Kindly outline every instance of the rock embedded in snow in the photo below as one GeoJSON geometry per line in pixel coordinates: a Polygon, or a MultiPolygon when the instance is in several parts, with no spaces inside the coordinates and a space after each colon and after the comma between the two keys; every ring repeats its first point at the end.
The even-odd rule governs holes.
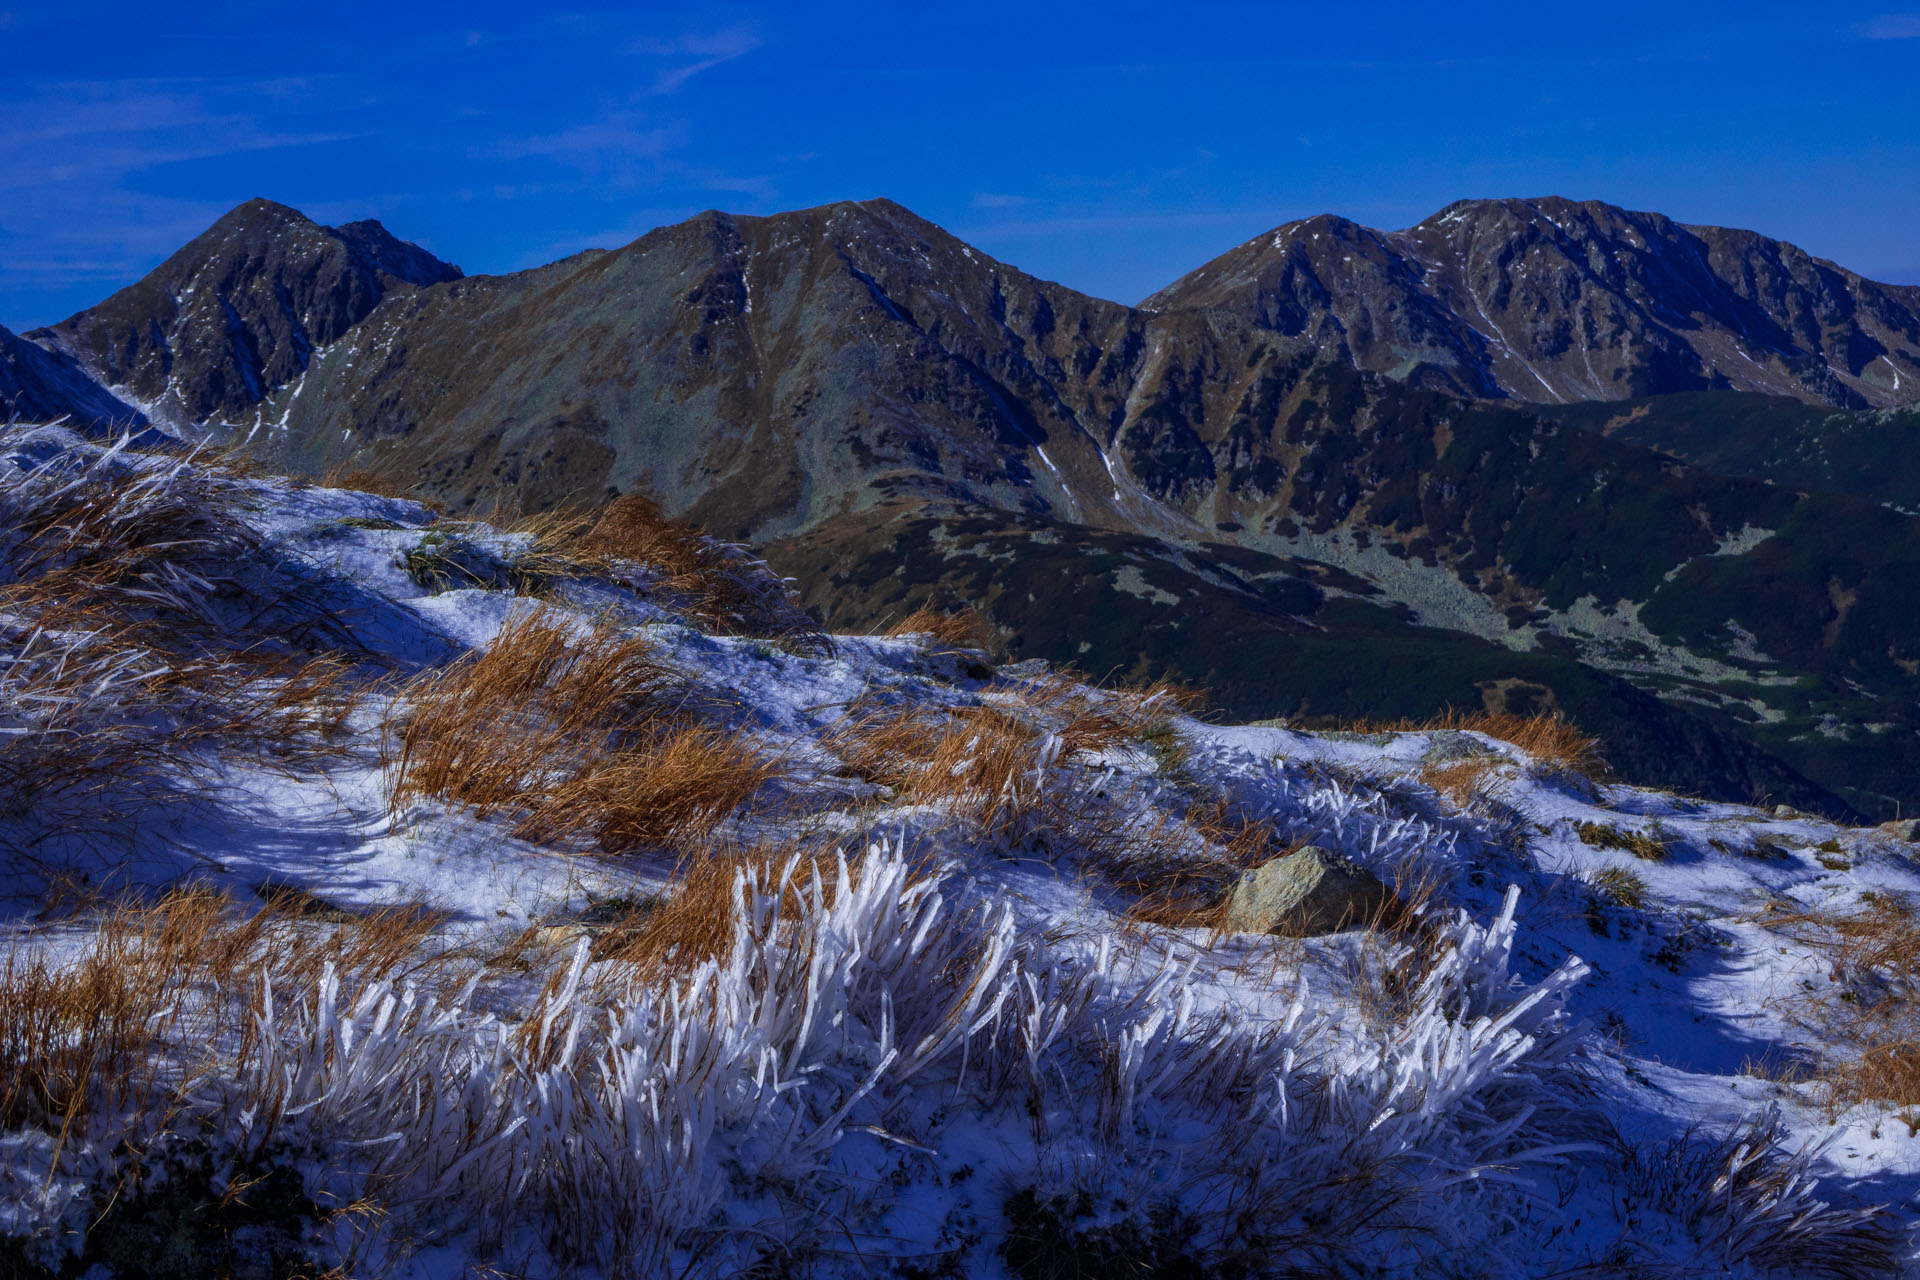
{"type": "Polygon", "coordinates": [[[1373,873],[1335,852],[1316,845],[1307,845],[1295,852],[1270,861],[1243,874],[1228,897],[1222,928],[1230,932],[1267,933],[1308,936],[1331,933],[1392,915],[1400,906],[1395,893],[1373,873]]]}
{"type": "Polygon", "coordinates": [[[1920,842],[1920,818],[1908,818],[1879,824],[1875,829],[1883,833],[1911,842],[1920,842]]]}

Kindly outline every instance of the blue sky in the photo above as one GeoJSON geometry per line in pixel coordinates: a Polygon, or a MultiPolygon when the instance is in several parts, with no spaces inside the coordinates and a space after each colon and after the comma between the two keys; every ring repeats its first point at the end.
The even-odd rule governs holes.
{"type": "Polygon", "coordinates": [[[0,323],[19,329],[60,319],[136,278],[238,201],[263,194],[330,223],[371,216],[472,272],[521,269],[585,247],[616,245],[707,207],[757,214],[848,198],[889,195],[1006,261],[1086,291],[1131,302],[1261,229],[1326,210],[1387,228],[1408,225],[1457,197],[1556,194],[1661,210],[1684,220],[1754,227],[1878,278],[1920,283],[1920,12],[1843,5],[1606,3],[1588,5],[1109,3],[650,5],[546,11],[532,5],[0,3],[0,323]]]}

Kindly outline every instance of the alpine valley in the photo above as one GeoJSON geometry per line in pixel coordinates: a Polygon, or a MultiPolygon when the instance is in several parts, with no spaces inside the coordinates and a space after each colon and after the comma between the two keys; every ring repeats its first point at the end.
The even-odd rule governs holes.
{"type": "Polygon", "coordinates": [[[1506,199],[1457,202],[1412,228],[1387,233],[1324,215],[1261,234],[1129,308],[1022,274],[888,200],[853,201],[761,218],[708,212],[630,243],[509,275],[470,277],[369,221],[329,229],[265,199],[239,206],[137,283],[52,328],[0,333],[0,400],[21,421],[61,417],[97,433],[143,428],[243,450],[276,471],[377,477],[460,512],[506,515],[593,506],[630,491],[767,557],[830,629],[861,630],[929,601],[982,609],[1008,657],[1199,684],[1229,716],[1310,726],[1428,716],[1444,708],[1565,712],[1630,782],[1877,821],[1920,806],[1920,287],[1883,286],[1768,238],[1587,202],[1506,199]]]}

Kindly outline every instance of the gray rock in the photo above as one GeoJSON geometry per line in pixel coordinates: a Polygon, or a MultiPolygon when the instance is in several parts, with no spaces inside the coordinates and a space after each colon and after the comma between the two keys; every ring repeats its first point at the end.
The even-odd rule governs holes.
{"type": "Polygon", "coordinates": [[[1787,804],[1777,804],[1773,811],[1773,818],[1783,820],[1804,818],[1810,816],[1802,811],[1787,804]]]}
{"type": "Polygon", "coordinates": [[[1439,764],[1459,760],[1494,757],[1500,754],[1478,739],[1464,732],[1452,730],[1435,730],[1428,733],[1428,745],[1422,757],[1422,764],[1439,764]]]}
{"type": "Polygon", "coordinates": [[[1394,915],[1401,906],[1392,890],[1370,871],[1329,850],[1312,845],[1243,873],[1228,897],[1222,927],[1229,932],[1275,933],[1291,936],[1313,936],[1355,927],[1394,915]]]}
{"type": "Polygon", "coordinates": [[[1907,818],[1878,824],[1875,830],[1909,842],[1920,842],[1920,818],[1907,818]]]}
{"type": "Polygon", "coordinates": [[[997,673],[1003,677],[1017,679],[1032,679],[1046,675],[1051,668],[1047,660],[1039,658],[1032,658],[1001,665],[997,673]]]}

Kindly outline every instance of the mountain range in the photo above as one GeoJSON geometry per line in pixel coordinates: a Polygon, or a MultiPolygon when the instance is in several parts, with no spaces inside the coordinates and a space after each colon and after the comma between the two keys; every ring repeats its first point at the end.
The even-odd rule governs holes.
{"type": "Polygon", "coordinates": [[[1463,201],[1402,232],[1320,217],[1265,232],[1130,308],[1023,274],[887,200],[841,203],[763,218],[706,213],[633,242],[509,275],[469,277],[369,221],[330,229],[266,200],[240,206],[134,286],[51,328],[0,336],[0,393],[17,416],[145,426],[230,442],[296,474],[362,468],[464,510],[536,511],[644,491],[672,513],[759,547],[833,627],[871,626],[929,598],[981,606],[1012,655],[1073,663],[1094,674],[1173,675],[1202,684],[1232,714],[1307,722],[1428,715],[1446,705],[1561,710],[1598,735],[1623,776],[1713,796],[1886,816],[1920,802],[1920,453],[1920,289],[1876,284],[1781,242],[1588,201],[1463,201]]]}

